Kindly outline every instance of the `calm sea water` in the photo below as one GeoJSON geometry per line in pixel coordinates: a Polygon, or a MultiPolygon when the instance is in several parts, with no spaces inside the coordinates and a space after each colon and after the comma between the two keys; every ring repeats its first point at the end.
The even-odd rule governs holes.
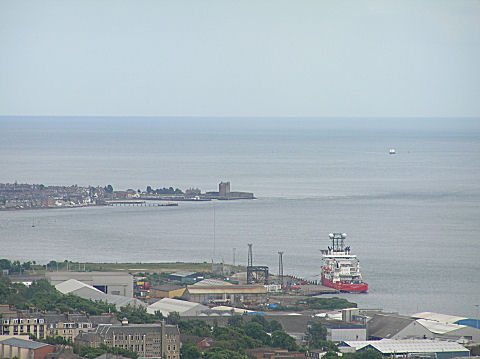
{"type": "Polygon", "coordinates": [[[253,201],[182,203],[177,207],[108,207],[0,212],[0,257],[47,262],[52,259],[59,260],[120,262],[221,261],[232,264],[234,247],[237,263],[246,263],[247,243],[253,243],[254,264],[270,266],[272,272],[278,272],[278,251],[284,251],[284,272],[318,280],[321,262],[320,250],[329,245],[328,232],[347,232],[352,251],[359,256],[364,277],[370,287],[369,294],[343,295],[364,307],[385,309],[408,314],[420,311],[432,311],[477,317],[475,304],[480,304],[480,135],[477,122],[459,125],[445,120],[440,127],[429,123],[398,121],[390,131],[388,124],[367,122],[263,121],[219,121],[171,119],[134,121],[127,119],[92,120],[58,119],[9,120],[0,118],[0,182],[94,185],[112,184],[117,189],[173,186],[184,189],[192,186],[214,191],[220,181],[230,180],[233,190],[254,192],[258,199],[253,201]],[[397,155],[387,155],[390,147],[397,148],[397,155]],[[37,225],[30,227],[34,217],[37,225]]]}

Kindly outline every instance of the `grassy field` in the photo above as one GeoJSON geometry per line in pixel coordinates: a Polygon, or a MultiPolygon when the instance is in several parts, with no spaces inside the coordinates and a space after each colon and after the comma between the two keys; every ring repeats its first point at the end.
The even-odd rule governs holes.
{"type": "MultiPolygon", "coordinates": [[[[93,271],[122,271],[134,273],[143,272],[154,272],[158,273],[165,272],[188,271],[208,273],[211,272],[212,264],[204,262],[202,263],[194,263],[176,262],[174,263],[85,263],[86,270],[93,271]]],[[[247,270],[243,267],[237,266],[232,269],[236,272],[247,270]]]]}

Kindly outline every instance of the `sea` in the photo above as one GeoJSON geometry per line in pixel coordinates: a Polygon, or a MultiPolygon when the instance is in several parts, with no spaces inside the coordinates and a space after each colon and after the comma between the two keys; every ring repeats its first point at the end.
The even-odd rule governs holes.
{"type": "Polygon", "coordinates": [[[480,299],[480,119],[329,119],[262,118],[254,119],[228,118],[152,118],[136,117],[82,118],[78,117],[22,118],[0,117],[0,183],[32,183],[48,185],[111,186],[118,190],[171,187],[183,189],[199,188],[203,191],[217,191],[219,181],[230,181],[232,191],[254,192],[256,200],[196,202],[180,202],[178,207],[103,207],[10,211],[0,211],[0,258],[43,263],[67,260],[83,262],[218,262],[246,265],[249,242],[253,245],[253,265],[267,265],[272,273],[278,273],[278,252],[283,251],[284,273],[312,280],[319,280],[322,250],[330,244],[328,233],[345,232],[352,251],[359,258],[364,279],[370,286],[367,294],[340,294],[363,308],[375,308],[406,314],[427,311],[478,318],[480,299]],[[391,147],[397,151],[395,155],[388,154],[391,147]]]}

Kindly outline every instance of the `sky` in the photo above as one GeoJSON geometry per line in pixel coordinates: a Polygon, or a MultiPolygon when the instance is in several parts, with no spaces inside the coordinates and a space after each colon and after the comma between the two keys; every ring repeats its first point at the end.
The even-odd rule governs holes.
{"type": "Polygon", "coordinates": [[[480,0],[387,1],[255,0],[130,1],[0,0],[0,116],[140,116],[331,117],[480,117],[480,0]]]}

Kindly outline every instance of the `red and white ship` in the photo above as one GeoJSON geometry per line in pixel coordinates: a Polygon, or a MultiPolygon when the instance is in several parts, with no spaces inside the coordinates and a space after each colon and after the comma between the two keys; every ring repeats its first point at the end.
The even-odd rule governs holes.
{"type": "Polygon", "coordinates": [[[329,237],[332,241],[332,247],[329,246],[327,250],[321,250],[323,261],[321,276],[322,280],[322,285],[328,287],[336,289],[342,292],[366,292],[368,289],[368,284],[363,282],[360,270],[359,260],[358,260],[356,255],[350,254],[350,246],[344,246],[344,242],[347,236],[345,233],[330,233],[329,237]]]}

